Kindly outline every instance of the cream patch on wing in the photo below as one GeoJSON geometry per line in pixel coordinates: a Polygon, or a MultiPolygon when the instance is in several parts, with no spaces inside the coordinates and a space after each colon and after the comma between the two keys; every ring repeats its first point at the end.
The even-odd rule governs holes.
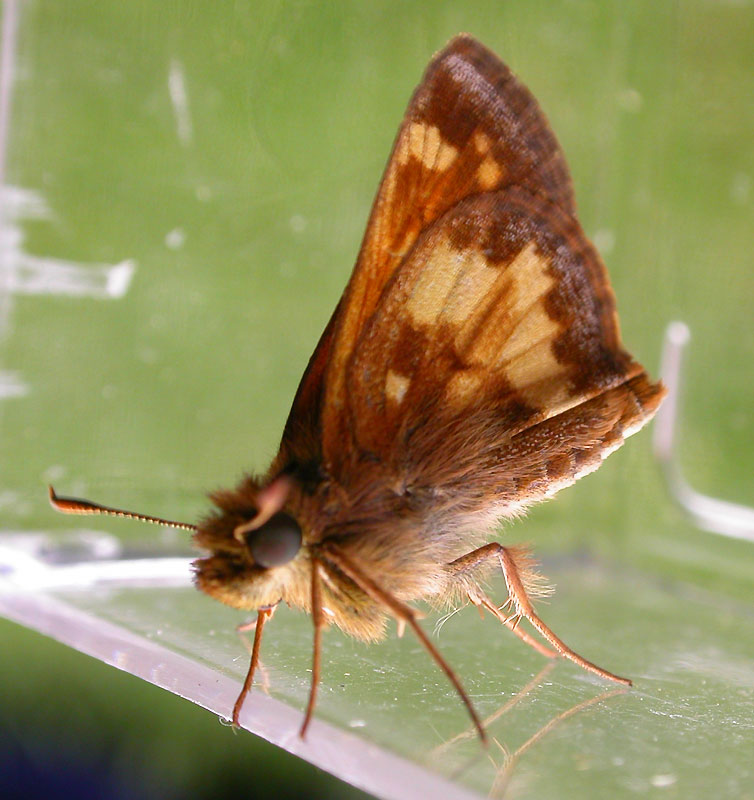
{"type": "Polygon", "coordinates": [[[492,152],[492,142],[483,132],[477,131],[473,137],[473,143],[476,150],[479,155],[484,157],[477,168],[476,177],[477,183],[482,190],[487,191],[498,185],[503,175],[503,167],[494,156],[492,152]]]}
{"type": "Polygon", "coordinates": [[[491,147],[492,143],[490,139],[483,131],[477,130],[474,134],[472,140],[477,152],[481,155],[488,153],[491,147]]]}
{"type": "Polygon", "coordinates": [[[388,399],[399,405],[403,400],[410,384],[411,379],[392,370],[388,369],[385,380],[385,394],[388,399]]]}
{"type": "MultiPolygon", "coordinates": [[[[490,366],[508,364],[525,352],[530,352],[533,345],[545,338],[548,345],[560,328],[559,324],[550,318],[543,305],[543,300],[555,284],[555,279],[548,273],[549,261],[538,253],[536,246],[533,242],[522,249],[511,262],[499,270],[500,278],[498,289],[493,295],[494,306],[481,308],[484,313],[484,323],[463,354],[473,363],[486,364],[490,366]]],[[[516,380],[516,389],[523,382],[516,380]]],[[[552,362],[556,364],[555,359],[551,354],[552,362]]]]}
{"type": "Polygon", "coordinates": [[[560,412],[564,404],[571,405],[567,368],[558,362],[552,346],[562,330],[560,323],[549,315],[545,306],[545,299],[556,283],[556,279],[549,271],[549,260],[541,255],[532,242],[520,252],[508,268],[512,279],[511,290],[507,299],[506,320],[510,333],[502,344],[496,359],[498,365],[504,369],[506,378],[510,385],[519,392],[527,403],[544,411],[546,418],[560,412]]]}
{"type": "Polygon", "coordinates": [[[477,169],[477,182],[482,189],[486,191],[491,189],[499,184],[503,174],[503,171],[494,157],[490,154],[488,154],[477,169]]]}
{"type": "Polygon", "coordinates": [[[510,333],[499,352],[497,361],[504,369],[508,382],[523,395],[524,399],[533,406],[545,409],[549,414],[556,413],[569,393],[569,382],[566,375],[567,369],[557,361],[552,345],[561,331],[561,325],[549,315],[545,307],[545,298],[556,284],[556,279],[549,271],[549,260],[540,255],[533,243],[521,251],[509,268],[512,280],[507,312],[510,333]]]}
{"type": "Polygon", "coordinates": [[[424,168],[431,170],[444,171],[448,169],[458,155],[458,150],[453,146],[443,139],[438,127],[420,122],[412,122],[403,136],[397,151],[397,157],[400,164],[405,165],[411,157],[418,160],[424,168]]]}
{"type": "MultiPolygon", "coordinates": [[[[504,271],[501,267],[491,266],[489,261],[480,250],[472,250],[463,254],[463,258],[453,290],[446,299],[446,303],[442,311],[442,320],[460,328],[487,306],[487,300],[496,282],[500,281],[504,271]]],[[[444,258],[449,259],[456,253],[455,258],[459,259],[458,252],[449,247],[450,253],[444,258]]]]}
{"type": "MultiPolygon", "coordinates": [[[[534,242],[530,242],[508,264],[497,264],[489,261],[482,251],[474,248],[456,249],[448,238],[442,238],[432,248],[430,255],[408,290],[405,310],[416,329],[439,328],[452,330],[455,351],[466,367],[456,371],[445,386],[444,396],[454,403],[466,405],[481,393],[490,375],[501,375],[509,387],[520,395],[522,401],[542,411],[545,419],[573,405],[567,366],[558,363],[552,345],[561,332],[561,324],[549,315],[544,302],[558,280],[550,271],[550,259],[541,254],[534,242]]],[[[393,381],[388,389],[389,375],[386,381],[386,393],[399,403],[403,396],[400,386],[393,381]]]]}
{"type": "Polygon", "coordinates": [[[455,284],[465,265],[464,254],[452,248],[446,239],[442,239],[432,250],[429,260],[424,265],[406,301],[406,311],[414,324],[418,327],[424,327],[435,323],[445,307],[455,284]]]}
{"type": "Polygon", "coordinates": [[[461,405],[466,405],[472,399],[480,394],[486,373],[485,370],[477,369],[463,369],[455,372],[446,385],[444,394],[447,399],[456,404],[461,405]]]}
{"type": "Polygon", "coordinates": [[[495,286],[506,281],[504,268],[492,265],[482,252],[475,249],[459,250],[452,246],[448,238],[443,238],[433,247],[429,258],[423,267],[409,295],[406,308],[412,320],[418,326],[446,322],[457,329],[457,343],[463,337],[461,332],[477,324],[478,318],[483,316],[499,291],[495,286]]]}
{"type": "Polygon", "coordinates": [[[570,404],[566,369],[557,361],[552,346],[562,327],[549,315],[545,307],[545,298],[555,285],[556,279],[549,271],[549,260],[541,254],[532,241],[506,266],[491,266],[481,251],[473,251],[473,257],[467,256],[454,274],[455,283],[443,291],[442,321],[456,326],[455,342],[456,350],[469,369],[458,371],[446,385],[445,396],[456,402],[467,403],[481,390],[486,375],[502,373],[508,385],[519,393],[523,401],[546,412],[546,416],[559,412],[566,401],[570,404]]]}

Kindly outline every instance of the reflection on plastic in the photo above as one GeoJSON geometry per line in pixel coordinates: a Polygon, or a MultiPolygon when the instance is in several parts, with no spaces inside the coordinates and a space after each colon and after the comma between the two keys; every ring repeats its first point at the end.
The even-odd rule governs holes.
{"type": "Polygon", "coordinates": [[[495,739],[495,742],[504,755],[504,761],[496,775],[487,797],[500,798],[504,797],[516,764],[523,754],[565,720],[584,711],[588,708],[615,696],[624,694],[629,690],[625,688],[615,688],[606,691],[595,697],[577,704],[552,718],[512,753],[508,752],[506,748],[495,739]]]}
{"type": "MultiPolygon", "coordinates": [[[[78,609],[61,597],[42,591],[18,591],[17,582],[9,580],[0,571],[0,615],[55,639],[185,698],[219,715],[224,715],[238,693],[238,682],[194,651],[186,655],[147,636],[122,627],[100,616],[102,602],[97,602],[97,614],[78,609]]],[[[479,796],[461,786],[454,786],[445,779],[346,731],[314,719],[306,742],[299,738],[300,711],[264,693],[256,693],[248,713],[243,715],[242,724],[246,729],[336,775],[379,796],[396,800],[409,800],[416,797],[441,797],[445,800],[473,800],[479,796]]],[[[4,553],[1,563],[17,564],[4,553]]],[[[184,645],[181,651],[192,650],[184,645]]]]}
{"type": "Polygon", "coordinates": [[[88,589],[100,585],[124,587],[141,587],[145,586],[178,587],[191,585],[191,558],[101,558],[103,551],[107,552],[107,545],[111,543],[109,537],[102,537],[84,532],[77,538],[81,548],[90,551],[90,558],[74,563],[55,563],[60,560],[51,555],[51,546],[44,535],[35,536],[30,534],[4,535],[0,541],[0,592],[32,592],[65,589],[88,589]]]}
{"type": "MultiPolygon", "coordinates": [[[[589,698],[554,716],[512,753],[496,736],[492,738],[494,745],[503,755],[503,762],[496,770],[495,775],[487,796],[491,798],[504,798],[516,765],[523,754],[566,719],[612,697],[627,693],[629,688],[619,687],[610,689],[593,698],[589,698]]],[[[556,662],[550,662],[544,666],[536,676],[496,711],[483,720],[484,729],[490,730],[493,723],[506,714],[528,696],[542,690],[545,679],[556,666],[556,662]]],[[[455,745],[475,737],[476,729],[470,727],[435,748],[429,755],[429,762],[439,763],[441,758],[455,745]]],[[[455,780],[478,763],[480,755],[476,754],[450,777],[455,780]]],[[[490,758],[494,761],[494,755],[488,754],[490,758]]]]}

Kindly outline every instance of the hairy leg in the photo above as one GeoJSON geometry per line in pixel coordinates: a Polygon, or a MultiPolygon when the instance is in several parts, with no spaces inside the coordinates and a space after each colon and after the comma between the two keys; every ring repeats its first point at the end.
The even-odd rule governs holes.
{"type": "Polygon", "coordinates": [[[437,664],[450,680],[466,707],[482,742],[486,744],[487,740],[485,731],[478,715],[459,679],[455,672],[445,660],[420,626],[417,620],[420,614],[384,589],[356,563],[343,553],[336,545],[331,543],[323,547],[324,558],[333,564],[352,580],[363,592],[382,605],[399,621],[408,625],[437,664]]]}
{"type": "Polygon", "coordinates": [[[531,624],[559,655],[569,659],[583,668],[607,679],[626,685],[631,685],[631,681],[616,675],[583,658],[565,644],[539,617],[535,612],[526,587],[527,582],[528,554],[519,549],[504,546],[494,542],[477,549],[455,560],[448,565],[452,573],[460,579],[466,578],[475,571],[488,565],[490,559],[498,562],[503,572],[509,595],[508,601],[500,610],[477,586],[471,586],[467,592],[472,602],[487,609],[524,641],[545,655],[551,656],[555,654],[517,627],[521,618],[526,618],[531,624]],[[513,613],[506,617],[501,611],[509,605],[513,607],[513,613]]]}
{"type": "Polygon", "coordinates": [[[232,715],[232,725],[239,728],[239,720],[240,712],[246,697],[250,691],[253,681],[254,674],[258,664],[262,635],[265,623],[271,617],[275,610],[276,606],[261,608],[258,612],[257,619],[254,625],[255,633],[249,669],[241,691],[235,703],[232,715]]]}

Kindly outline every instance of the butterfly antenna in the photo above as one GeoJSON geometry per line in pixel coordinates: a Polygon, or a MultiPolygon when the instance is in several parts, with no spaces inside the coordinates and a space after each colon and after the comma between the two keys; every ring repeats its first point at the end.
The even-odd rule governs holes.
{"type": "Polygon", "coordinates": [[[168,527],[191,531],[195,531],[198,527],[192,524],[173,521],[125,510],[113,508],[97,504],[83,499],[63,497],[57,495],[54,489],[50,484],[49,489],[49,497],[51,505],[59,512],[67,514],[90,515],[107,515],[136,520],[168,527]]]}
{"type": "Polygon", "coordinates": [[[453,685],[467,709],[483,744],[487,745],[487,737],[482,723],[467,693],[456,674],[431,641],[418,623],[416,612],[410,607],[403,603],[381,587],[352,561],[333,545],[329,544],[323,548],[327,559],[351,579],[363,591],[374,600],[387,607],[397,619],[405,621],[412,629],[422,644],[453,685]]]}

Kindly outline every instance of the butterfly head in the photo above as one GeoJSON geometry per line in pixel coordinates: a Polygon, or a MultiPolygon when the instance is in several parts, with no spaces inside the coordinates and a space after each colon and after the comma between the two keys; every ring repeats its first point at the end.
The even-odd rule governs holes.
{"type": "Polygon", "coordinates": [[[217,510],[198,525],[194,542],[211,553],[195,562],[195,580],[198,588],[226,604],[238,608],[250,610],[275,605],[306,570],[307,558],[302,528],[295,516],[282,508],[294,487],[285,476],[262,487],[254,478],[247,478],[235,490],[218,492],[211,496],[217,510]]]}
{"type": "Polygon", "coordinates": [[[302,531],[296,519],[291,515],[281,511],[276,513],[260,526],[251,529],[241,526],[234,531],[234,537],[240,538],[253,562],[258,566],[265,569],[269,569],[286,565],[296,557],[302,545],[302,531]]]}

